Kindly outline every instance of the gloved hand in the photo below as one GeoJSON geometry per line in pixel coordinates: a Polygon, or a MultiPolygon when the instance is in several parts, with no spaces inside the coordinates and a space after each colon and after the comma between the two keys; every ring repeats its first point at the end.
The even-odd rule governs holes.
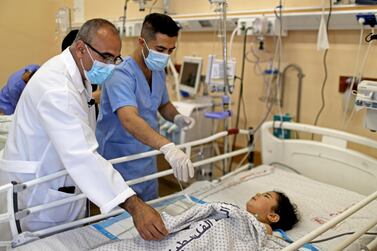
{"type": "Polygon", "coordinates": [[[173,169],[174,175],[177,179],[182,181],[187,182],[189,178],[194,176],[194,169],[191,161],[187,155],[182,151],[176,147],[174,143],[168,143],[160,148],[160,151],[164,154],[165,158],[169,163],[173,169]]]}
{"type": "Polygon", "coordinates": [[[185,116],[181,114],[177,114],[174,118],[174,124],[176,124],[180,129],[187,130],[193,128],[193,127],[195,124],[195,120],[192,118],[188,116],[185,116]]]}

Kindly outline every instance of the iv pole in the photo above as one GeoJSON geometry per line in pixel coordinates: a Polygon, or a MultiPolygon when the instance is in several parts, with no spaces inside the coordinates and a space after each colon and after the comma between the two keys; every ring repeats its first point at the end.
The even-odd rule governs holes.
{"type": "MultiPolygon", "coordinates": [[[[230,89],[228,80],[227,63],[227,39],[226,35],[227,29],[226,30],[227,12],[227,0],[209,0],[210,4],[215,4],[219,7],[215,11],[221,12],[220,27],[223,46],[223,68],[224,90],[224,95],[222,98],[223,109],[223,113],[228,115],[224,117],[224,130],[228,130],[228,119],[231,114],[229,109],[230,99],[230,89]]],[[[224,175],[227,171],[226,169],[228,166],[228,160],[224,158],[223,163],[223,171],[224,175]]],[[[224,137],[224,153],[228,153],[228,139],[224,137]]]]}

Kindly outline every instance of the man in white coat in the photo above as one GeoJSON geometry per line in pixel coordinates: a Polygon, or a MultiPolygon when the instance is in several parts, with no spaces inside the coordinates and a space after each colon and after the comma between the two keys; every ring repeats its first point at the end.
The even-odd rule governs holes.
{"type": "MultiPolygon", "coordinates": [[[[81,191],[105,213],[119,205],[129,212],[133,218],[134,223],[142,238],[149,240],[159,240],[167,236],[167,231],[158,212],[138,198],[132,189],[128,187],[119,173],[113,168],[111,164],[99,155],[96,150],[98,146],[94,132],[95,128],[95,119],[94,108],[91,101],[92,97],[91,84],[101,84],[112,72],[116,64],[123,62],[120,56],[121,46],[121,41],[117,30],[114,25],[104,19],[93,19],[86,22],[80,30],[73,44],[59,55],[54,57],[45,63],[33,77],[23,92],[16,109],[13,123],[10,129],[7,143],[0,161],[0,184],[12,181],[23,182],[50,174],[64,169],[68,171],[68,175],[34,186],[26,192],[19,193],[19,208],[25,208],[54,201],[58,199],[71,197],[81,191]]],[[[33,231],[81,218],[85,210],[85,200],[81,200],[31,214],[21,219],[21,231],[33,231]]]]}

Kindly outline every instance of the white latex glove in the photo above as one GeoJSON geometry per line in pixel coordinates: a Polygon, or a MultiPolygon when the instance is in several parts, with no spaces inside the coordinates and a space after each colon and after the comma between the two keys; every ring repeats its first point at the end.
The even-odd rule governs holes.
{"type": "Polygon", "coordinates": [[[187,182],[189,178],[194,176],[194,170],[193,165],[191,161],[187,155],[182,151],[176,147],[174,143],[168,143],[160,148],[160,151],[164,154],[165,158],[169,163],[173,169],[174,175],[178,180],[182,181],[187,182]]]}
{"type": "Polygon", "coordinates": [[[185,116],[181,114],[177,114],[174,118],[174,124],[176,124],[180,129],[187,130],[193,128],[193,127],[195,124],[195,120],[192,118],[188,116],[185,116]]]}

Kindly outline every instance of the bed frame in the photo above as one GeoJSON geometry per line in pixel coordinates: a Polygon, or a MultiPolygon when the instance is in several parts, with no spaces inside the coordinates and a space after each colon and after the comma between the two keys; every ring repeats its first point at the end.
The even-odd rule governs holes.
{"type": "MultiPolygon", "coordinates": [[[[0,214],[0,223],[7,223],[10,227],[11,237],[13,241],[0,241],[0,249],[4,247],[21,245],[25,239],[21,230],[19,221],[23,218],[30,214],[62,205],[87,198],[83,193],[67,198],[58,200],[45,204],[43,204],[24,209],[18,209],[17,204],[17,194],[35,185],[55,179],[69,174],[65,169],[61,171],[23,183],[17,183],[13,182],[0,187],[0,194],[5,192],[7,208],[5,213],[0,214]]],[[[38,238],[56,233],[92,222],[123,213],[124,209],[116,209],[107,214],[102,214],[82,219],[30,233],[29,231],[26,235],[38,238]]],[[[190,157],[192,148],[196,146],[210,143],[214,141],[231,135],[240,134],[246,135],[251,139],[248,141],[252,142],[252,130],[230,129],[206,138],[183,144],[177,147],[183,149],[190,157]]],[[[193,163],[194,168],[199,168],[211,163],[223,160],[243,154],[252,154],[252,144],[249,144],[247,147],[199,161],[193,163]]],[[[115,164],[157,155],[162,153],[160,151],[155,150],[151,151],[110,160],[111,164],[115,164]]],[[[128,186],[146,181],[173,174],[173,169],[163,171],[132,180],[126,182],[128,186]]],[[[152,203],[167,198],[166,197],[147,202],[152,203]]],[[[251,168],[251,165],[246,165],[246,167],[251,168]]]]}
{"type": "MultiPolygon", "coordinates": [[[[264,164],[279,164],[284,168],[300,173],[316,180],[348,189],[368,196],[364,199],[330,221],[295,242],[283,250],[296,250],[306,243],[312,240],[376,199],[377,195],[377,159],[349,148],[351,142],[377,149],[377,142],[366,138],[330,129],[301,124],[286,122],[265,122],[261,128],[262,136],[262,160],[264,164]],[[273,135],[273,131],[278,129],[316,134],[315,141],[307,137],[300,139],[279,139],[273,135]]],[[[22,233],[18,232],[17,221],[29,213],[33,213],[74,201],[86,198],[84,194],[43,205],[18,211],[13,204],[16,193],[36,184],[67,175],[67,171],[63,171],[21,184],[8,184],[0,187],[0,192],[6,192],[8,200],[8,206],[6,214],[0,214],[0,222],[9,222],[13,239],[17,239],[22,233]]],[[[123,208],[113,211],[106,215],[98,215],[32,233],[36,236],[44,236],[95,221],[124,212],[123,208]]],[[[245,134],[251,136],[251,132],[247,130],[228,130],[204,139],[184,144],[178,147],[184,148],[189,155],[193,146],[208,143],[220,138],[237,133],[245,134]]],[[[195,168],[214,162],[252,151],[253,146],[250,145],[242,149],[193,163],[195,168]]],[[[357,232],[339,246],[338,250],[342,250],[377,224],[377,217],[367,227],[357,232]]],[[[160,154],[158,150],[111,160],[113,164],[160,154]]],[[[166,170],[161,172],[126,182],[130,185],[172,174],[173,170],[166,170]]],[[[239,169],[222,177],[222,179],[252,167],[248,164],[239,169]]],[[[367,246],[371,250],[377,247],[377,238],[367,246]]],[[[0,242],[0,247],[9,245],[9,242],[0,242]]]]}
{"type": "Polygon", "coordinates": [[[262,160],[263,164],[279,163],[303,175],[322,182],[330,184],[363,194],[368,195],[377,190],[377,159],[349,148],[352,143],[366,146],[377,150],[377,141],[372,140],[359,136],[331,129],[295,123],[279,122],[265,122],[262,127],[262,160]],[[273,131],[282,129],[291,131],[291,135],[301,133],[315,134],[319,141],[315,141],[308,139],[279,139],[273,135],[273,131]]]}
{"type": "MultiPolygon", "coordinates": [[[[318,228],[296,241],[288,247],[282,250],[286,251],[295,250],[333,227],[368,204],[377,199],[377,160],[369,155],[359,152],[350,148],[353,143],[373,149],[377,151],[377,141],[372,140],[359,136],[335,130],[308,125],[288,122],[265,122],[261,128],[262,132],[262,162],[265,164],[279,164],[283,168],[297,172],[303,175],[322,182],[344,188],[367,196],[367,197],[344,212],[318,228]],[[306,133],[306,138],[300,139],[281,139],[274,136],[273,131],[280,130],[279,134],[284,135],[281,130],[290,130],[290,134],[306,133]],[[311,140],[308,134],[312,134],[316,140],[311,140]]],[[[360,237],[366,232],[377,224],[377,217],[362,229],[356,232],[336,248],[336,250],[342,250],[360,237]]],[[[377,248],[377,237],[375,240],[368,244],[365,250],[373,250],[377,248]]]]}

